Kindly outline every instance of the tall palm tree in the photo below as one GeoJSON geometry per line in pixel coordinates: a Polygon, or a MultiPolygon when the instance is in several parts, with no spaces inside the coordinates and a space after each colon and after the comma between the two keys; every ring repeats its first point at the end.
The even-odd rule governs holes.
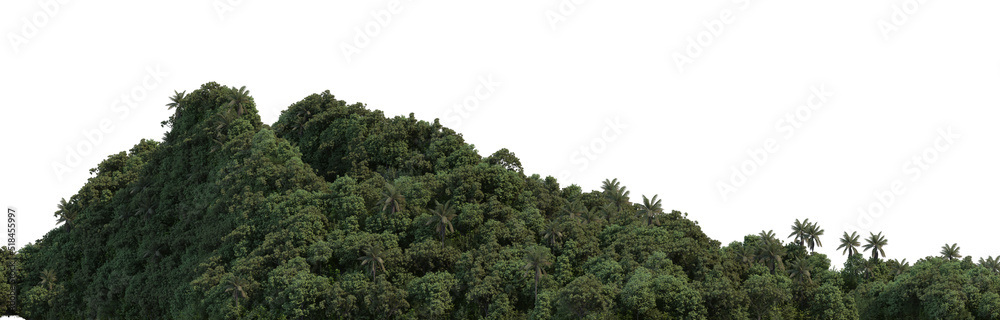
{"type": "Polygon", "coordinates": [[[522,269],[528,274],[533,273],[534,277],[534,296],[537,303],[537,297],[538,285],[541,278],[545,273],[545,268],[551,265],[549,249],[542,246],[532,246],[527,249],[526,254],[524,258],[525,264],[522,269]]]}
{"type": "Polygon", "coordinates": [[[843,249],[843,253],[847,254],[848,258],[860,252],[856,249],[860,246],[859,237],[856,231],[849,235],[845,231],[841,239],[840,238],[841,244],[837,249],[843,249]]]}
{"type": "Polygon", "coordinates": [[[808,260],[800,258],[790,262],[788,272],[790,278],[801,284],[808,285],[812,285],[811,276],[811,271],[810,271],[812,267],[808,260]]]}
{"type": "Polygon", "coordinates": [[[662,199],[657,199],[659,195],[654,195],[653,199],[649,199],[643,194],[643,203],[639,205],[639,216],[645,220],[648,225],[655,225],[659,226],[660,224],[658,220],[659,216],[663,214],[662,204],[661,206],[662,199]]]}
{"type": "Polygon", "coordinates": [[[241,116],[244,112],[244,105],[250,101],[249,91],[243,86],[237,90],[234,86],[231,90],[228,96],[229,102],[224,105],[226,108],[230,108],[232,110],[236,110],[238,115],[241,116]]]}
{"type": "Polygon", "coordinates": [[[394,185],[390,183],[386,183],[385,188],[382,193],[383,199],[380,203],[383,203],[382,211],[390,209],[392,214],[401,211],[402,207],[402,203],[405,199],[404,197],[394,185]]]}
{"type": "Polygon", "coordinates": [[[57,210],[54,215],[58,218],[56,223],[66,223],[67,227],[71,228],[72,223],[76,217],[76,211],[72,208],[72,204],[67,202],[63,197],[57,206],[57,210]]]}
{"type": "Polygon", "coordinates": [[[237,309],[239,309],[239,298],[247,298],[246,294],[245,289],[247,285],[246,281],[235,276],[229,280],[225,292],[231,292],[237,309]]]}
{"type": "Polygon", "coordinates": [[[562,231],[563,231],[561,224],[554,222],[550,222],[547,228],[543,230],[542,237],[543,240],[547,240],[551,247],[555,245],[557,241],[563,237],[562,231]]]}
{"type": "Polygon", "coordinates": [[[814,252],[815,247],[822,247],[822,243],[820,238],[824,233],[826,231],[819,227],[815,222],[808,225],[805,230],[806,242],[810,251],[814,252]]]}
{"type": "Polygon", "coordinates": [[[793,231],[788,237],[793,239],[793,241],[797,243],[801,246],[805,247],[805,244],[807,236],[806,230],[809,225],[809,220],[808,218],[803,221],[799,221],[797,218],[792,226],[793,231]]]}
{"type": "Polygon", "coordinates": [[[1000,255],[995,258],[990,256],[985,259],[981,258],[979,260],[979,264],[983,267],[995,273],[1000,273],[1000,255]]]}
{"type": "Polygon", "coordinates": [[[371,273],[373,278],[373,284],[376,278],[375,278],[377,270],[381,269],[385,273],[384,262],[382,258],[382,252],[380,248],[372,246],[367,246],[365,250],[365,255],[357,259],[363,262],[360,264],[364,267],[367,263],[367,267],[371,273]]]}
{"type": "Polygon", "coordinates": [[[756,258],[768,266],[772,274],[774,274],[776,270],[784,270],[783,257],[786,253],[785,247],[781,244],[780,240],[777,240],[773,231],[762,231],[760,234],[761,240],[757,243],[756,252],[756,258]]]}
{"type": "Polygon", "coordinates": [[[168,110],[176,108],[176,113],[179,117],[181,113],[182,109],[181,101],[185,97],[186,91],[178,93],[175,89],[175,95],[170,98],[171,102],[167,104],[168,110]]]}
{"type": "Polygon", "coordinates": [[[442,247],[444,249],[445,235],[449,232],[454,232],[454,228],[451,221],[457,216],[454,208],[450,206],[450,201],[443,204],[435,201],[437,206],[432,212],[433,214],[427,222],[426,225],[435,224],[435,230],[440,234],[442,247]]]}
{"type": "Polygon", "coordinates": [[[945,244],[942,248],[941,253],[943,257],[949,260],[952,260],[964,257],[959,253],[960,249],[957,245],[957,243],[949,245],[945,244]]]}
{"type": "Polygon", "coordinates": [[[40,277],[42,281],[41,280],[41,284],[47,287],[49,291],[53,290],[56,280],[56,276],[55,272],[50,269],[42,270],[42,273],[40,277]]]}
{"type": "Polygon", "coordinates": [[[885,256],[884,248],[887,244],[887,239],[880,233],[878,234],[870,233],[870,237],[866,239],[866,243],[863,247],[865,251],[872,250],[872,258],[877,260],[881,253],[881,256],[885,256]]]}

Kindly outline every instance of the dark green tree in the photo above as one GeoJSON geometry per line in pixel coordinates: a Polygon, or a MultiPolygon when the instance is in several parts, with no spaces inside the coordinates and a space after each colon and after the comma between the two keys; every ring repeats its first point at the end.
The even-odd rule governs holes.
{"type": "Polygon", "coordinates": [[[877,260],[881,256],[885,257],[884,247],[888,243],[886,238],[880,233],[878,234],[870,233],[870,237],[866,239],[866,243],[863,248],[866,251],[872,250],[872,258],[877,260]]]}
{"type": "Polygon", "coordinates": [[[860,252],[856,249],[860,246],[859,237],[856,232],[852,232],[850,235],[845,232],[840,240],[840,246],[838,246],[837,250],[843,249],[843,253],[850,257],[860,252]]]}
{"type": "Polygon", "coordinates": [[[457,215],[455,213],[455,209],[450,206],[450,201],[443,204],[436,202],[436,208],[432,211],[432,215],[428,220],[426,224],[435,226],[435,231],[440,235],[441,241],[441,246],[444,247],[445,239],[445,235],[450,232],[454,232],[452,221],[457,215]]]}

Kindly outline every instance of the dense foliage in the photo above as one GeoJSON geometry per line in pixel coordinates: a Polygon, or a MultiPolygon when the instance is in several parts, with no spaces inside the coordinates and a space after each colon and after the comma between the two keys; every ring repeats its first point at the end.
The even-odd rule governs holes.
{"type": "MultiPolygon", "coordinates": [[[[3,310],[32,319],[106,318],[241,319],[578,319],[1000,319],[1000,281],[997,258],[962,259],[957,245],[945,246],[941,257],[929,257],[913,264],[885,259],[886,236],[873,233],[863,248],[858,234],[844,234],[840,248],[851,257],[838,272],[816,248],[822,246],[823,228],[807,220],[794,222],[787,243],[770,230],[724,246],[705,235],[686,213],[667,211],[658,195],[637,201],[617,179],[604,181],[602,190],[585,192],[575,185],[561,186],[555,178],[526,175],[514,153],[504,149],[484,158],[455,131],[410,116],[389,118],[360,104],[349,105],[325,91],[291,105],[272,126],[262,124],[248,91],[209,83],[189,94],[177,93],[168,106],[176,112],[163,125],[170,128],[161,141],[142,140],[131,149],[104,159],[78,193],[59,205],[60,226],[16,253],[18,310],[3,310]]],[[[0,272],[9,273],[10,252],[4,252],[0,272]]],[[[0,293],[9,294],[11,287],[0,283],[0,293]]]]}

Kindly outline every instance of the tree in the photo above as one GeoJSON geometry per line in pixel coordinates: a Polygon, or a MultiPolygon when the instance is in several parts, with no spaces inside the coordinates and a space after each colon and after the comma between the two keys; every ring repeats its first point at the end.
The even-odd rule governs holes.
{"type": "Polygon", "coordinates": [[[812,283],[811,272],[812,266],[807,259],[800,258],[791,262],[788,269],[789,277],[796,281],[798,283],[805,285],[811,285],[812,283]]]}
{"type": "Polygon", "coordinates": [[[775,234],[771,231],[763,231],[759,234],[761,238],[757,244],[756,249],[757,250],[756,259],[764,263],[769,269],[771,274],[774,274],[776,270],[784,270],[783,257],[786,252],[785,247],[775,238],[775,234]]]}
{"type": "Polygon", "coordinates": [[[658,226],[660,225],[658,218],[663,214],[662,204],[661,206],[662,199],[657,199],[659,195],[654,195],[653,199],[649,199],[643,194],[643,203],[639,205],[639,214],[645,221],[649,226],[654,224],[658,226]]]}
{"type": "Polygon", "coordinates": [[[859,253],[857,249],[860,245],[859,236],[856,231],[849,235],[845,231],[841,239],[840,238],[841,244],[837,249],[843,249],[843,253],[849,257],[859,253]]]}
{"type": "Polygon", "coordinates": [[[534,297],[536,302],[538,297],[538,286],[541,278],[546,272],[544,269],[552,265],[550,252],[548,248],[541,246],[532,246],[526,249],[526,254],[524,258],[525,264],[522,268],[528,274],[533,274],[534,280],[534,297]]]}
{"type": "Polygon", "coordinates": [[[612,307],[613,301],[608,289],[603,285],[597,277],[592,274],[588,273],[573,280],[559,291],[558,299],[559,313],[572,316],[575,319],[581,319],[588,316],[600,316],[607,317],[603,314],[612,307]]]}
{"type": "Polygon", "coordinates": [[[979,261],[979,265],[995,273],[1000,273],[1000,256],[994,257],[990,256],[985,259],[980,257],[979,261]]]}
{"type": "Polygon", "coordinates": [[[182,109],[181,101],[185,98],[186,91],[178,93],[175,89],[175,95],[170,98],[171,102],[167,104],[168,110],[176,108],[176,112],[178,116],[178,118],[181,113],[182,109]]]}
{"type": "Polygon", "coordinates": [[[553,221],[549,223],[547,227],[543,231],[542,235],[542,239],[548,241],[550,246],[554,246],[557,242],[557,241],[563,237],[561,224],[553,221]]]}
{"type": "Polygon", "coordinates": [[[66,223],[67,227],[71,227],[72,223],[76,217],[76,211],[73,209],[73,205],[65,200],[65,198],[62,198],[57,206],[58,210],[54,214],[57,218],[57,223],[66,223]]]}
{"type": "Polygon", "coordinates": [[[381,269],[385,273],[384,262],[382,258],[382,251],[379,247],[371,246],[367,246],[364,251],[365,255],[357,259],[363,262],[360,264],[364,267],[367,263],[367,267],[372,274],[373,282],[375,282],[375,278],[377,270],[381,269]]]}
{"type": "Polygon", "coordinates": [[[562,212],[566,214],[569,218],[577,220],[581,219],[583,215],[588,214],[589,212],[583,202],[577,200],[567,205],[562,208],[562,212]]]}
{"type": "Polygon", "coordinates": [[[909,262],[904,259],[897,261],[894,259],[888,261],[888,266],[891,272],[895,275],[902,275],[910,266],[909,262]]]}
{"type": "Polygon", "coordinates": [[[50,291],[52,291],[55,285],[56,280],[56,276],[55,272],[50,269],[47,269],[42,271],[40,278],[41,278],[41,285],[45,286],[50,291]]]}
{"type": "Polygon", "coordinates": [[[244,112],[244,105],[249,102],[250,99],[249,92],[244,85],[241,88],[237,89],[234,86],[231,90],[228,96],[229,102],[224,105],[225,108],[237,111],[237,115],[242,116],[244,112]]]}
{"type": "Polygon", "coordinates": [[[622,211],[630,205],[629,197],[630,191],[627,191],[625,187],[622,187],[616,178],[616,179],[603,181],[602,186],[603,193],[605,197],[614,207],[618,213],[624,212],[622,211]]]}
{"type": "Polygon", "coordinates": [[[817,223],[813,222],[807,226],[805,232],[806,242],[808,246],[809,250],[814,252],[815,247],[822,247],[822,243],[820,238],[824,233],[825,231],[819,227],[817,223]]]}
{"type": "Polygon", "coordinates": [[[383,213],[385,210],[389,209],[391,213],[395,213],[401,211],[402,207],[402,203],[405,199],[403,195],[399,191],[396,186],[390,183],[386,183],[385,188],[382,193],[383,200],[380,202],[383,203],[382,209],[383,213]]]}
{"type": "Polygon", "coordinates": [[[247,298],[247,295],[245,291],[247,284],[245,280],[234,276],[229,279],[225,292],[231,292],[237,309],[239,309],[239,298],[247,298]]]}
{"type": "Polygon", "coordinates": [[[797,218],[792,226],[793,232],[789,234],[788,238],[793,238],[793,240],[801,246],[805,247],[807,245],[805,244],[807,237],[807,229],[810,224],[808,218],[801,222],[797,218]]]}
{"type": "Polygon", "coordinates": [[[887,245],[887,239],[880,233],[878,234],[870,233],[870,237],[866,239],[866,243],[863,247],[865,251],[872,250],[872,259],[879,259],[880,253],[884,258],[885,254],[883,247],[887,245]]]}
{"type": "Polygon", "coordinates": [[[943,258],[950,260],[954,260],[962,257],[959,252],[961,248],[957,246],[957,243],[949,245],[945,244],[942,248],[941,253],[943,258]]]}
{"type": "Polygon", "coordinates": [[[435,201],[437,207],[432,211],[433,215],[427,221],[426,225],[435,224],[435,229],[440,235],[442,248],[444,247],[445,237],[446,233],[455,231],[451,221],[456,217],[455,210],[454,208],[450,206],[450,201],[443,204],[435,201]]]}
{"type": "Polygon", "coordinates": [[[516,157],[514,153],[509,151],[507,148],[502,148],[484,160],[489,164],[499,166],[508,170],[514,171],[519,173],[523,173],[523,169],[520,160],[516,157]]]}
{"type": "Polygon", "coordinates": [[[771,315],[769,318],[777,318],[772,315],[782,306],[791,300],[790,281],[787,277],[769,274],[760,275],[751,275],[742,285],[744,290],[747,294],[750,302],[749,309],[755,313],[758,319],[762,319],[766,316],[771,315]]]}

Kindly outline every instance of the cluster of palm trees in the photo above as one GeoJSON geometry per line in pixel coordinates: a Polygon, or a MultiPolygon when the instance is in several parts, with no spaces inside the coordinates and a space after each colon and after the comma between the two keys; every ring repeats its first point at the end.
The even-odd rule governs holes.
{"type": "Polygon", "coordinates": [[[808,218],[800,222],[797,218],[792,226],[792,233],[787,237],[792,239],[801,246],[806,247],[812,252],[814,252],[816,247],[823,247],[820,238],[824,233],[824,229],[820,228],[817,223],[810,223],[808,218]]]}
{"type": "MultiPolygon", "coordinates": [[[[871,250],[873,259],[877,260],[880,256],[885,257],[884,247],[888,244],[886,237],[885,239],[881,232],[877,234],[870,233],[870,237],[866,238],[866,243],[863,247],[864,251],[868,251],[871,250]]],[[[856,231],[849,234],[845,232],[840,240],[841,244],[837,249],[843,249],[842,253],[846,254],[849,257],[861,253],[857,250],[860,245],[859,236],[856,231]]]]}

